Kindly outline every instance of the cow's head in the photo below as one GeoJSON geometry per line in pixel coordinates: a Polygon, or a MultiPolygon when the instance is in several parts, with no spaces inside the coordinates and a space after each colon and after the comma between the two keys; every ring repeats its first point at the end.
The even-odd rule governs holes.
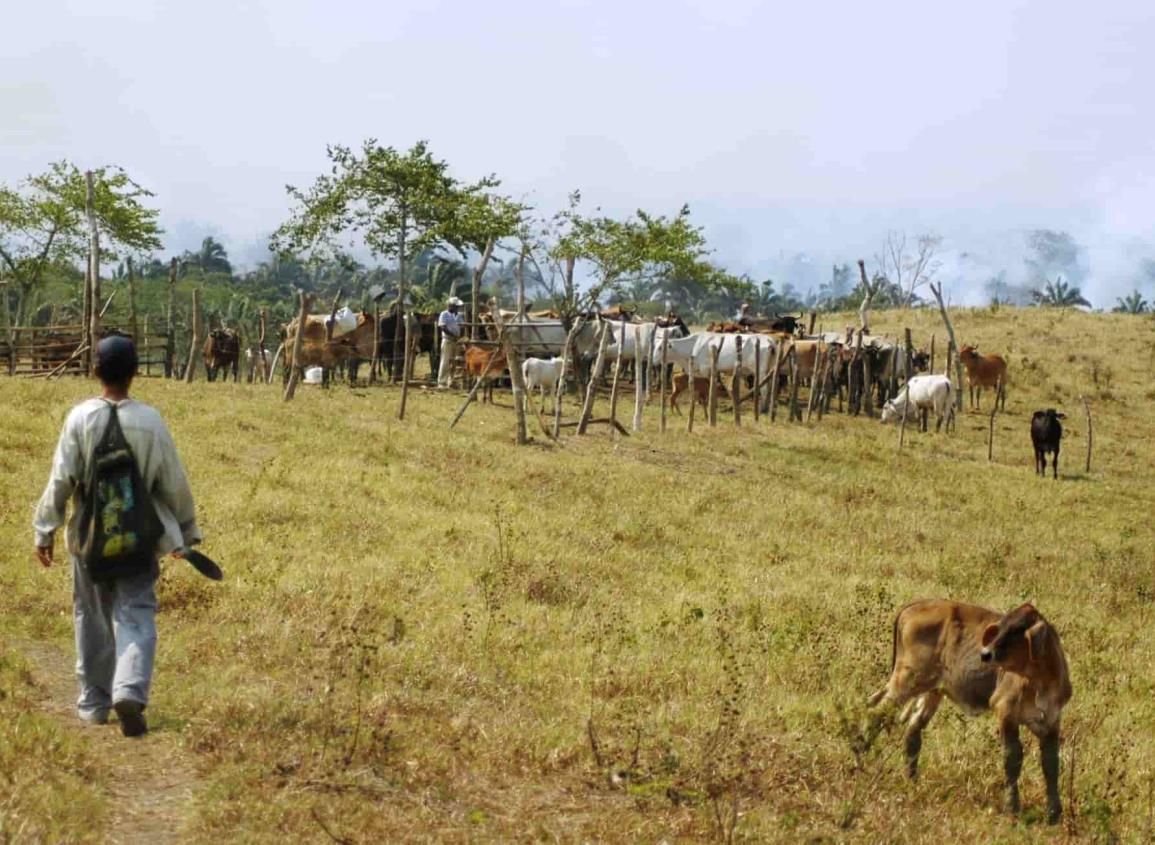
{"type": "Polygon", "coordinates": [[[1066,419],[1066,415],[1051,408],[1044,410],[1039,410],[1034,412],[1032,418],[1034,420],[1045,419],[1049,421],[1056,421],[1066,419]]]}
{"type": "Polygon", "coordinates": [[[959,352],[960,358],[963,360],[970,360],[978,356],[978,350],[977,346],[971,345],[964,345],[959,352]]]}
{"type": "Polygon", "coordinates": [[[930,357],[926,350],[920,350],[913,353],[912,358],[913,367],[916,372],[923,372],[927,371],[929,367],[930,357]]]}
{"type": "Polygon", "coordinates": [[[1041,649],[1047,623],[1031,603],[1026,603],[1008,612],[999,621],[988,626],[982,633],[980,659],[984,662],[991,662],[1014,669],[1020,669],[1035,661],[1041,649]]]}
{"type": "Polygon", "coordinates": [[[903,411],[893,399],[886,402],[881,412],[880,419],[880,424],[887,424],[892,422],[901,418],[903,411]]]}

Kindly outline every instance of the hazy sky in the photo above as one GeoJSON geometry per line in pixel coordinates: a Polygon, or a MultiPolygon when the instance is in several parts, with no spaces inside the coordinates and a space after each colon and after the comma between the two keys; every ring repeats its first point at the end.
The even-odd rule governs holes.
{"type": "Polygon", "coordinates": [[[257,245],[286,215],[285,183],[307,184],[324,168],[326,143],[356,144],[368,136],[402,148],[424,137],[464,180],[496,171],[508,191],[552,211],[575,186],[589,202],[616,213],[639,207],[671,213],[686,201],[710,235],[718,260],[736,272],[782,273],[783,260],[805,251],[826,277],[830,261],[870,257],[889,227],[943,234],[948,284],[955,277],[956,299],[975,298],[956,277],[1021,272],[1023,232],[1041,226],[1069,229],[1086,247],[1090,276],[1084,287],[1097,302],[1132,285],[1139,258],[1155,255],[1155,115],[1155,6],[1148,2],[748,2],[744,0],[539,2],[226,0],[44,0],[6,5],[0,61],[0,180],[10,183],[62,156],[84,166],[118,163],[157,194],[171,249],[182,249],[215,233],[247,264],[262,257],[257,245]]]}

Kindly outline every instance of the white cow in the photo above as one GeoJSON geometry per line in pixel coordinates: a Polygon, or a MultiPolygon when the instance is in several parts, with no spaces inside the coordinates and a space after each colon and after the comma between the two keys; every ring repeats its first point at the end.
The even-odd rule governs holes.
{"type": "Polygon", "coordinates": [[[530,357],[524,360],[522,364],[523,377],[527,394],[538,388],[541,394],[541,404],[539,413],[544,413],[545,399],[547,391],[556,398],[556,389],[559,381],[563,376],[563,359],[559,358],[543,359],[530,357]]]}
{"type": "Polygon", "coordinates": [[[611,338],[606,348],[606,361],[616,361],[619,354],[624,354],[627,363],[635,360],[636,352],[635,343],[639,335],[644,358],[649,354],[651,349],[655,351],[655,363],[660,364],[660,350],[664,338],[671,340],[683,337],[685,333],[680,326],[660,327],[653,322],[626,324],[624,342],[619,336],[622,332],[622,325],[620,321],[608,321],[604,323],[609,327],[611,338]]]}
{"type": "Polygon", "coordinates": [[[940,431],[945,418],[949,429],[954,420],[953,388],[950,379],[943,375],[923,375],[912,377],[894,398],[885,403],[880,420],[884,424],[900,419],[905,415],[908,420],[921,409],[934,410],[937,420],[936,431],[940,431]]]}

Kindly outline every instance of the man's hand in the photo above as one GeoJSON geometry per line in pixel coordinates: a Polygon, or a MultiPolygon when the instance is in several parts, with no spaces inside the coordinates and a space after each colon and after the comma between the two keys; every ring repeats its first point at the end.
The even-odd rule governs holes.
{"type": "Polygon", "coordinates": [[[43,546],[36,546],[36,555],[42,567],[47,568],[52,565],[54,558],[54,549],[53,545],[43,546]]]}

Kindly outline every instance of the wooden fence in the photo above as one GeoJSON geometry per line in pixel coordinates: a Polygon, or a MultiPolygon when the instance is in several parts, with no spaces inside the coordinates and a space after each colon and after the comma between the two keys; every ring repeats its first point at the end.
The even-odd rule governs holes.
{"type": "MultiPolygon", "coordinates": [[[[76,354],[82,349],[85,332],[81,324],[23,327],[14,327],[0,334],[0,372],[13,376],[46,377],[52,374],[65,375],[85,375],[85,354],[76,354]]],[[[141,376],[164,375],[172,371],[172,352],[166,337],[145,336],[138,346],[141,376]]]]}

